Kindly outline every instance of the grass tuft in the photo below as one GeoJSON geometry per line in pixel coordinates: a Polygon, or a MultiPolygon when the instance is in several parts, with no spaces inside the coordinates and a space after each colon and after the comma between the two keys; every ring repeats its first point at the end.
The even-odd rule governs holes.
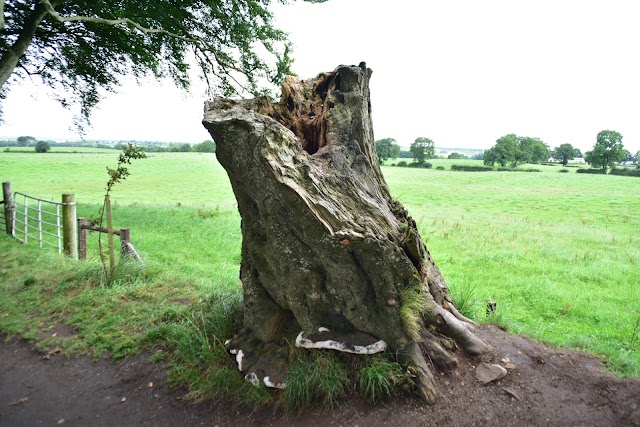
{"type": "Polygon", "coordinates": [[[476,296],[476,286],[465,281],[464,286],[458,290],[457,287],[450,287],[452,301],[459,312],[464,316],[470,319],[475,319],[478,306],[478,300],[476,296]]]}
{"type": "Polygon", "coordinates": [[[288,412],[299,412],[310,407],[315,403],[320,402],[324,408],[332,408],[338,405],[346,396],[350,382],[348,369],[340,360],[337,353],[330,351],[314,351],[308,353],[304,353],[293,359],[286,380],[287,386],[283,393],[283,401],[285,408],[288,412]]]}
{"type": "Polygon", "coordinates": [[[392,361],[387,357],[379,355],[375,355],[367,358],[359,372],[359,379],[358,384],[361,395],[374,403],[386,397],[390,397],[396,394],[401,385],[406,385],[410,383],[410,379],[404,368],[396,362],[392,361]]]}

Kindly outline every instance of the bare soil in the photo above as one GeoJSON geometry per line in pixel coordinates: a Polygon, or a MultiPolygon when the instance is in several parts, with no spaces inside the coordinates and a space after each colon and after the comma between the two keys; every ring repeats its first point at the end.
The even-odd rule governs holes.
{"type": "Polygon", "coordinates": [[[311,410],[299,416],[286,416],[278,410],[264,410],[254,413],[213,402],[194,405],[182,399],[185,390],[169,390],[165,384],[163,367],[159,364],[149,364],[146,356],[127,359],[117,365],[105,360],[93,362],[86,357],[67,358],[58,354],[44,355],[33,350],[32,345],[22,341],[0,342],[0,426],[70,425],[75,426],[229,426],[234,425],[257,426],[421,426],[425,425],[456,426],[490,425],[513,426],[640,426],[640,380],[617,378],[605,372],[599,359],[576,351],[552,348],[523,337],[506,333],[493,326],[484,325],[477,332],[478,336],[494,347],[495,353],[481,360],[508,366],[509,376],[483,386],[474,378],[474,370],[479,360],[462,358],[459,368],[454,375],[438,375],[441,398],[436,405],[428,406],[417,397],[402,397],[374,405],[354,396],[339,408],[329,411],[311,410]]]}

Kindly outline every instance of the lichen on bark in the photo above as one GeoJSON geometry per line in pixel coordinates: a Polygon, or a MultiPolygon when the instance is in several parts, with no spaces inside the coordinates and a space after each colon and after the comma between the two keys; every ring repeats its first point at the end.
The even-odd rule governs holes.
{"type": "Polygon", "coordinates": [[[264,98],[243,101],[219,99],[207,103],[203,123],[216,142],[218,159],[229,175],[242,220],[242,259],[240,273],[244,295],[244,330],[228,344],[233,350],[243,349],[245,368],[260,379],[267,376],[281,384],[286,374],[286,363],[282,356],[273,357],[284,336],[296,331],[319,340],[340,342],[348,346],[363,348],[381,340],[414,372],[422,395],[429,402],[435,401],[437,395],[431,367],[424,355],[441,370],[455,369],[456,361],[452,353],[456,345],[473,354],[485,353],[489,348],[472,334],[473,323],[459,314],[451,301],[445,281],[422,240],[415,222],[400,202],[392,198],[377,159],[373,134],[369,90],[370,69],[363,63],[358,66],[339,66],[335,70],[304,81],[289,77],[284,81],[281,101],[275,104],[264,98]],[[265,359],[275,359],[277,367],[267,363],[265,359]]]}

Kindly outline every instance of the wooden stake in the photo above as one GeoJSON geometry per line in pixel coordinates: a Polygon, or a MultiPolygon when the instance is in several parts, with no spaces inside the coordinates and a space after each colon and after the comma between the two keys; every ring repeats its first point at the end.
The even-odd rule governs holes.
{"type": "Polygon", "coordinates": [[[110,269],[109,278],[108,282],[111,282],[115,269],[115,256],[113,232],[112,212],[110,200],[110,196],[106,194],[105,199],[105,206],[107,218],[107,229],[108,241],[109,261],[110,269]]]}
{"type": "Polygon", "coordinates": [[[130,243],[130,230],[127,228],[122,228],[124,229],[120,229],[120,240],[121,244],[120,255],[121,259],[126,258],[129,256],[128,244],[130,243]]]}
{"type": "Polygon", "coordinates": [[[11,186],[11,182],[5,182],[2,184],[3,190],[3,201],[4,209],[5,229],[7,234],[13,235],[13,214],[14,216],[12,197],[11,186]]]}
{"type": "Polygon", "coordinates": [[[77,232],[77,220],[76,211],[75,194],[62,194],[62,216],[63,238],[63,247],[64,253],[74,259],[78,259],[77,232]]]}
{"type": "Polygon", "coordinates": [[[86,222],[87,222],[85,218],[78,218],[78,254],[80,260],[87,260],[87,232],[84,226],[86,226],[86,222]]]}

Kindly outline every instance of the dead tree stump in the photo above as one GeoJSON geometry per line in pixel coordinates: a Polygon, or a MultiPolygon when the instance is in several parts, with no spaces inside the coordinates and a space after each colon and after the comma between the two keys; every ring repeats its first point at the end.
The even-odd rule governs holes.
{"type": "Polygon", "coordinates": [[[390,349],[416,374],[421,392],[426,401],[434,402],[437,395],[431,367],[425,355],[441,370],[452,370],[458,365],[452,352],[457,345],[473,355],[488,352],[488,347],[471,333],[473,323],[461,315],[452,304],[446,284],[420,236],[415,222],[401,204],[392,198],[379,166],[373,136],[369,90],[370,70],[362,63],[358,66],[340,66],[335,70],[304,81],[289,77],[284,81],[281,101],[276,104],[263,97],[244,101],[218,99],[207,103],[203,123],[217,143],[217,157],[229,175],[242,220],[242,259],[240,273],[244,295],[244,330],[227,344],[248,380],[282,387],[286,370],[286,349],[283,336],[297,336],[296,345],[311,348],[326,348],[367,354],[390,349]]]}

